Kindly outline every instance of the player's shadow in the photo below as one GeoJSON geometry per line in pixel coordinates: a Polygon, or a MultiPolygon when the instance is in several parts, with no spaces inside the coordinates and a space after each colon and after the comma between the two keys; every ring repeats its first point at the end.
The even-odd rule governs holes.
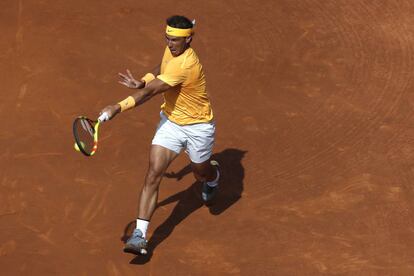
{"type": "MultiPolygon", "coordinates": [[[[241,198],[243,189],[244,169],[241,162],[246,152],[238,149],[227,149],[219,153],[214,154],[212,158],[218,161],[220,165],[220,183],[219,192],[212,202],[207,205],[211,214],[215,215],[219,215],[226,210],[241,198]]],[[[129,263],[134,264],[145,264],[151,259],[153,252],[157,246],[170,236],[176,226],[192,213],[204,205],[201,196],[201,183],[195,182],[187,189],[171,196],[168,198],[158,203],[157,208],[177,201],[177,203],[169,217],[160,225],[155,229],[149,241],[148,247],[148,254],[144,256],[137,256],[129,263]]],[[[191,172],[191,167],[188,165],[175,173],[174,172],[166,173],[164,177],[171,178],[175,178],[179,181],[183,177],[191,172]]],[[[125,242],[130,236],[135,226],[135,221],[128,223],[125,229],[124,235],[121,239],[125,242]]]]}

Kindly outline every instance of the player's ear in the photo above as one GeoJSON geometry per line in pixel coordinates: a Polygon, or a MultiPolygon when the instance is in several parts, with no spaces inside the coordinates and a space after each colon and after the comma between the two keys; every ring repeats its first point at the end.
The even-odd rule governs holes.
{"type": "Polygon", "coordinates": [[[186,38],[186,42],[187,44],[191,43],[192,39],[192,35],[187,37],[186,38]]]}

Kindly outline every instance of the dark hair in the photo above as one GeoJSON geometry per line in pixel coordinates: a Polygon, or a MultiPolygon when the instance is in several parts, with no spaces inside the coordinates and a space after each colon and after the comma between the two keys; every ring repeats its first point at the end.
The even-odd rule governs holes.
{"type": "Polygon", "coordinates": [[[174,28],[184,29],[188,29],[193,27],[193,23],[187,18],[183,16],[176,15],[169,17],[166,21],[167,25],[174,28]]]}

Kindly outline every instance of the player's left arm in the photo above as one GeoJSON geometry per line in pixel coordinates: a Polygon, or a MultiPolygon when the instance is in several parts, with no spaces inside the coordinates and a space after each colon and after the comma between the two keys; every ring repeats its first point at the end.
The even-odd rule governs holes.
{"type": "MultiPolygon", "coordinates": [[[[145,83],[145,87],[140,86],[133,94],[122,101],[115,105],[108,106],[101,111],[101,114],[106,113],[106,119],[111,119],[119,113],[140,105],[149,100],[156,95],[161,93],[171,88],[184,82],[189,72],[187,69],[182,67],[180,61],[170,62],[162,74],[159,74],[155,79],[152,75],[149,82],[145,83]]],[[[154,73],[158,74],[161,66],[157,66],[154,70],[154,73]]],[[[128,74],[128,77],[132,77],[132,75],[128,74]]],[[[125,82],[123,84],[128,86],[125,82]]]]}
{"type": "Polygon", "coordinates": [[[130,96],[117,104],[108,106],[103,109],[100,114],[107,113],[108,120],[113,118],[120,112],[140,105],[149,100],[156,95],[164,92],[172,87],[168,84],[164,82],[157,78],[156,78],[145,86],[145,88],[139,89],[130,96]]]}

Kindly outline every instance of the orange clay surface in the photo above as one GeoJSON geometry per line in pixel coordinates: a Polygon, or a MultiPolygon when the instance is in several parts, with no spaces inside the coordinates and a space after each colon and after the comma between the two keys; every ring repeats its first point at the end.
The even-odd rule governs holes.
{"type": "Polygon", "coordinates": [[[0,4],[0,121],[0,275],[414,275],[414,80],[413,1],[321,1],[316,0],[210,1],[104,1],[2,0],[0,4]],[[184,153],[173,163],[161,185],[158,207],[149,227],[150,255],[136,257],[122,252],[123,242],[134,226],[138,195],[147,169],[149,148],[159,116],[160,97],[101,126],[99,151],[93,158],[86,158],[73,149],[72,122],[78,114],[95,118],[103,107],[126,97],[132,92],[118,83],[117,73],[130,69],[138,78],[160,61],[164,47],[165,18],[173,14],[183,14],[198,21],[193,45],[204,66],[217,123],[216,157],[222,164],[221,192],[213,206],[203,206],[200,200],[200,187],[188,170],[188,158],[184,153]]]}

